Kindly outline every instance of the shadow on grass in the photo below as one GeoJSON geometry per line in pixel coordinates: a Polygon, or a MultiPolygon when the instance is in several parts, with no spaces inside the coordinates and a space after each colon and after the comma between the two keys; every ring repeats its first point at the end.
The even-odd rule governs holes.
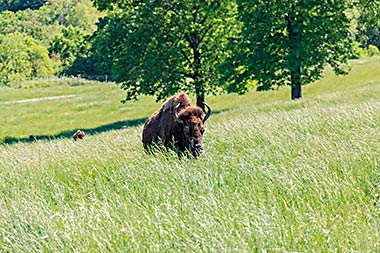
{"type": "MultiPolygon", "coordinates": [[[[95,128],[79,129],[90,135],[105,132],[113,130],[118,130],[126,128],[135,127],[139,126],[145,123],[148,118],[140,118],[131,120],[124,121],[120,121],[104,125],[95,128]]],[[[63,138],[72,138],[72,135],[78,130],[76,129],[72,130],[67,130],[62,132],[55,135],[39,135],[27,137],[25,138],[5,137],[3,141],[4,144],[12,144],[20,142],[32,142],[36,140],[51,140],[63,138]]]]}
{"type": "MultiPolygon", "coordinates": [[[[80,130],[84,131],[88,135],[92,135],[113,130],[118,130],[126,128],[135,127],[139,126],[145,123],[148,118],[144,117],[145,118],[141,118],[123,121],[119,121],[94,128],[85,128],[80,130]]],[[[0,144],[9,144],[9,145],[20,142],[32,142],[38,140],[51,140],[63,138],[69,138],[71,139],[73,135],[78,129],[71,130],[67,130],[62,132],[55,135],[39,135],[22,138],[18,138],[6,136],[3,140],[0,140],[0,144]]],[[[212,114],[214,115],[230,110],[228,109],[221,109],[223,110],[213,111],[212,114]]]]}

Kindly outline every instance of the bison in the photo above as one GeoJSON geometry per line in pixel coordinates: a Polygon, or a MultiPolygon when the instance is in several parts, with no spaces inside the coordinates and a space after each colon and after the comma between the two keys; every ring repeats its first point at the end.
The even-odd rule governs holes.
{"type": "Polygon", "coordinates": [[[30,141],[37,141],[37,139],[34,135],[30,135],[29,138],[30,141]]]}
{"type": "Polygon", "coordinates": [[[85,133],[83,131],[79,130],[78,130],[73,134],[72,139],[73,137],[74,141],[77,141],[77,139],[83,139],[85,135],[85,133]]]}
{"type": "Polygon", "coordinates": [[[142,140],[145,149],[149,151],[152,144],[162,144],[166,147],[174,148],[180,155],[189,150],[193,155],[195,157],[199,156],[203,149],[202,139],[204,131],[204,124],[211,114],[211,109],[208,105],[204,103],[205,107],[207,107],[207,114],[198,106],[193,106],[189,97],[185,93],[180,93],[167,100],[163,105],[160,110],[151,115],[146,122],[143,129],[142,140]]]}

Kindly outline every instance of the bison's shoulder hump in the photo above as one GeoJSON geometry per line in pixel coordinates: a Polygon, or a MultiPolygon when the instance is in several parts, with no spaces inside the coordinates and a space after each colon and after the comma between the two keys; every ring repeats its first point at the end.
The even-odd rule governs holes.
{"type": "Polygon", "coordinates": [[[166,112],[168,111],[173,112],[175,109],[178,112],[184,109],[184,108],[188,107],[192,105],[191,98],[190,100],[189,96],[184,93],[180,93],[178,94],[177,94],[168,99],[163,105],[160,110],[162,112],[166,112]]]}

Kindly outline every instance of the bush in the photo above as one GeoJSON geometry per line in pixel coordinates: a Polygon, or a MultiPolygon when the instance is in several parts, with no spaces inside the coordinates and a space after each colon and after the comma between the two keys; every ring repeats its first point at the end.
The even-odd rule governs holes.
{"type": "Polygon", "coordinates": [[[355,59],[366,57],[370,57],[373,56],[380,55],[380,53],[379,48],[374,45],[369,45],[369,47],[367,49],[360,46],[360,43],[356,42],[355,42],[353,46],[352,58],[355,59]]]}
{"type": "Polygon", "coordinates": [[[0,84],[10,85],[10,83],[36,78],[42,78],[51,77],[53,74],[52,62],[48,56],[48,52],[46,48],[38,44],[32,37],[18,33],[14,33],[4,36],[0,36],[0,57],[2,60],[0,63],[0,84]]]}
{"type": "Polygon", "coordinates": [[[55,78],[39,79],[24,81],[16,82],[12,82],[11,87],[16,88],[42,88],[58,86],[79,86],[99,83],[96,81],[90,81],[82,78],[74,77],[63,77],[57,78],[59,77],[55,78]]]}
{"type": "Polygon", "coordinates": [[[380,51],[379,51],[378,47],[377,47],[373,45],[369,45],[367,52],[368,56],[375,56],[380,55],[380,51]]]}
{"type": "Polygon", "coordinates": [[[367,56],[367,53],[365,49],[361,47],[359,42],[354,42],[353,47],[352,55],[351,58],[353,59],[357,59],[362,58],[367,56]]]}

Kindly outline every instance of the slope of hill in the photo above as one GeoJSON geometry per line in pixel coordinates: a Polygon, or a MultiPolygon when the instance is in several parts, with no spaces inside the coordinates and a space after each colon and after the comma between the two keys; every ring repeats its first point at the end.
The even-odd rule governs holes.
{"type": "MultiPolygon", "coordinates": [[[[18,90],[7,97],[0,91],[1,103],[20,99],[71,94],[78,96],[64,102],[47,100],[35,103],[28,113],[35,111],[37,121],[43,126],[48,122],[40,111],[47,113],[55,121],[66,119],[65,113],[76,114],[83,127],[98,129],[97,134],[89,135],[83,140],[75,142],[67,138],[0,146],[0,207],[0,251],[34,252],[39,251],[88,251],[111,252],[140,251],[252,252],[257,251],[302,252],[322,252],[343,251],[375,252],[379,247],[380,225],[380,74],[378,57],[352,62],[350,75],[343,77],[333,77],[327,71],[325,79],[304,88],[304,99],[290,102],[288,89],[264,93],[252,93],[242,96],[228,95],[207,98],[216,112],[207,122],[204,141],[205,151],[199,159],[178,159],[172,152],[147,155],[143,150],[140,139],[143,119],[160,106],[149,97],[125,106],[116,104],[121,91],[108,85],[88,86],[63,87],[43,90],[18,90]],[[109,124],[122,121],[117,127],[101,130],[98,124],[109,124]],[[123,129],[123,122],[133,119],[137,121],[123,129]]],[[[24,112],[30,105],[17,109],[21,104],[2,105],[3,120],[10,116],[10,111],[19,116],[19,123],[38,126],[24,112]]],[[[79,127],[73,123],[69,128],[56,125],[55,131],[41,126],[41,135],[55,134],[79,127]]],[[[23,136],[20,130],[15,136],[23,136]]]]}
{"type": "MultiPolygon", "coordinates": [[[[78,128],[87,130],[92,133],[101,132],[136,125],[160,107],[160,103],[156,103],[153,97],[141,97],[139,101],[123,104],[119,102],[124,99],[124,93],[117,85],[110,83],[85,82],[79,79],[63,80],[66,85],[62,85],[62,81],[53,80],[47,81],[43,87],[33,88],[33,83],[23,85],[32,88],[24,89],[0,87],[0,104],[3,108],[0,112],[0,139],[8,143],[13,143],[19,140],[26,140],[30,134],[47,138],[66,137],[78,128]],[[46,100],[44,98],[69,95],[68,99],[46,100]],[[17,101],[34,98],[34,102],[22,103],[17,103],[17,101]]],[[[215,111],[219,112],[245,106],[260,110],[270,110],[292,108],[318,103],[356,103],[367,99],[379,97],[380,69],[379,56],[352,61],[350,65],[351,71],[347,76],[336,76],[327,70],[323,79],[315,83],[304,87],[304,98],[301,103],[294,103],[289,99],[290,95],[288,88],[283,88],[277,91],[265,92],[251,92],[242,96],[232,94],[215,97],[211,96],[206,99],[215,111]]]]}

